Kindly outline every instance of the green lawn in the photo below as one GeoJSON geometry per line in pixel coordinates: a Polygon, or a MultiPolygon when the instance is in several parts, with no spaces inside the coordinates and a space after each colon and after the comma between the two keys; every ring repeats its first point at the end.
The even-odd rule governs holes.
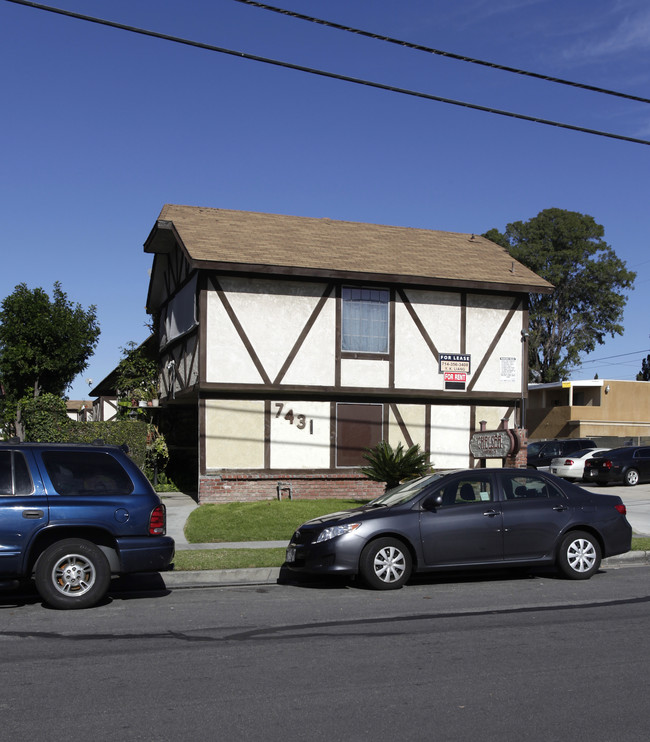
{"type": "Polygon", "coordinates": [[[191,543],[207,543],[253,541],[288,541],[297,527],[307,520],[330,513],[357,507],[363,503],[355,500],[324,499],[322,500],[273,500],[244,503],[239,502],[219,504],[205,504],[191,512],[185,528],[186,539],[191,543]]]}
{"type": "MultiPolygon", "coordinates": [[[[359,501],[330,499],[332,500],[268,501],[245,503],[205,504],[191,512],[185,530],[189,543],[208,543],[280,540],[288,543],[292,534],[300,524],[312,518],[341,510],[349,509],[361,505],[359,501]]],[[[255,567],[280,567],[284,561],[284,548],[256,549],[216,549],[177,551],[175,559],[175,569],[182,570],[232,569],[255,567]]],[[[650,551],[650,538],[633,538],[632,550],[650,551]]]]}
{"type": "Polygon", "coordinates": [[[265,567],[280,567],[285,561],[285,548],[270,548],[268,549],[204,549],[188,551],[183,550],[175,552],[174,567],[176,571],[230,569],[265,567]]]}

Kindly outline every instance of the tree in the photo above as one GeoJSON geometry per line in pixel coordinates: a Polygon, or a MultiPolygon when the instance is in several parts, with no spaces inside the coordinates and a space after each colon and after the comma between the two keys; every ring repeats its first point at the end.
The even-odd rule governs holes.
{"type": "Polygon", "coordinates": [[[129,412],[133,402],[150,401],[157,398],[158,384],[158,363],[155,353],[154,345],[150,338],[139,346],[133,341],[129,341],[125,347],[120,348],[123,356],[117,367],[115,383],[118,393],[120,408],[122,414],[129,412]]]}
{"type": "Polygon", "coordinates": [[[429,455],[421,450],[417,444],[410,447],[405,451],[400,442],[394,450],[387,441],[381,441],[373,448],[367,450],[363,457],[369,462],[369,466],[361,468],[362,473],[372,480],[386,482],[386,490],[397,486],[403,480],[422,476],[430,470],[429,455]]]}
{"type": "Polygon", "coordinates": [[[642,361],[642,367],[640,372],[636,375],[636,380],[643,381],[650,381],[650,354],[644,359],[642,361]]]}
{"type": "Polygon", "coordinates": [[[15,287],[14,292],[5,298],[0,306],[0,382],[2,389],[1,413],[5,424],[12,418],[20,399],[25,396],[35,397],[45,392],[61,397],[76,376],[84,370],[97,344],[100,330],[96,317],[96,308],[93,304],[87,309],[69,301],[59,282],[54,282],[52,301],[43,288],[29,289],[24,282],[15,287]]]}
{"type": "Polygon", "coordinates": [[[528,221],[508,224],[503,234],[494,229],[482,235],[506,248],[513,257],[553,284],[556,290],[550,295],[533,294],[530,298],[529,327],[529,365],[532,381],[553,382],[566,379],[572,367],[579,363],[580,354],[593,351],[597,344],[602,344],[607,335],[614,336],[623,332],[621,322],[627,298],[623,292],[632,289],[636,274],[626,269],[625,263],[617,257],[613,249],[603,240],[604,230],[591,216],[555,208],[543,211],[528,221]]]}

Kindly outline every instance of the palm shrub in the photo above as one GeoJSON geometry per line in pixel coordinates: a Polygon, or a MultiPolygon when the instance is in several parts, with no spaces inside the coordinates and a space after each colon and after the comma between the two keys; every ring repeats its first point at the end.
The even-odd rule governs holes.
{"type": "Polygon", "coordinates": [[[370,464],[361,469],[362,473],[372,480],[386,482],[386,489],[390,489],[399,485],[401,481],[422,476],[430,470],[429,454],[423,452],[417,444],[410,447],[405,451],[401,442],[393,449],[387,441],[380,441],[374,448],[366,450],[363,456],[370,464]]]}

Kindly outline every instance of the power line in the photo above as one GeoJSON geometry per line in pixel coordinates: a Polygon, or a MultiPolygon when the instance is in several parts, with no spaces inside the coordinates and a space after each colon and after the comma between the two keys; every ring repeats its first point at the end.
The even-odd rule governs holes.
{"type": "Polygon", "coordinates": [[[616,358],[620,358],[622,357],[641,354],[650,352],[650,348],[637,351],[614,355],[597,359],[590,359],[584,361],[580,364],[581,366],[587,363],[595,363],[616,358]]]}
{"type": "Polygon", "coordinates": [[[298,19],[314,23],[377,40],[424,52],[507,72],[599,93],[645,103],[650,104],[650,99],[626,93],[568,80],[504,65],[426,46],[348,26],[273,6],[253,0],[234,0],[234,1],[298,19]]]}
{"type": "Polygon", "coordinates": [[[203,43],[78,13],[25,0],[5,0],[5,1],[93,23],[171,42],[284,68],[381,90],[433,101],[544,125],[642,145],[650,146],[650,141],[541,118],[470,103],[435,95],[308,67],[203,43]]]}

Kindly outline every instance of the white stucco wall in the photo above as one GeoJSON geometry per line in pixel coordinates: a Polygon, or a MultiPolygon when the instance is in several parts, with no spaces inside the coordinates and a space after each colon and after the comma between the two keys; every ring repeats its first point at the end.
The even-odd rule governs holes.
{"type": "Polygon", "coordinates": [[[205,456],[207,469],[261,469],[264,465],[264,402],[255,400],[206,400],[205,405],[205,456]]]}
{"type": "MultiPolygon", "coordinates": [[[[325,288],[324,284],[278,281],[266,279],[243,279],[222,277],[220,283],[230,305],[267,375],[273,381],[278,375],[321,297],[325,288]]],[[[255,366],[245,345],[216,291],[209,291],[207,299],[207,341],[206,354],[207,382],[262,383],[262,376],[255,366]]],[[[283,383],[307,383],[317,385],[333,384],[334,367],[335,300],[330,298],[315,323],[283,380],[283,383]]]]}
{"type": "MultiPolygon", "coordinates": [[[[491,354],[487,363],[474,387],[474,391],[518,392],[521,388],[521,363],[523,348],[521,333],[522,327],[522,309],[514,313],[501,338],[491,354]]],[[[467,319],[466,342],[467,351],[472,357],[472,374],[467,381],[473,378],[488,349],[512,306],[512,299],[508,297],[469,295],[467,301],[467,319]]]]}
{"type": "Polygon", "coordinates": [[[345,387],[376,388],[387,388],[389,383],[389,365],[387,361],[381,360],[349,359],[341,359],[341,384],[345,387]]]}
{"type": "Polygon", "coordinates": [[[469,444],[470,407],[448,405],[437,405],[432,407],[431,439],[430,440],[432,465],[437,469],[442,468],[463,468],[469,466],[469,444]]]}
{"type": "MultiPolygon", "coordinates": [[[[405,305],[399,300],[396,304],[395,319],[395,382],[397,387],[403,388],[444,389],[443,377],[439,372],[438,364],[405,305]]],[[[459,352],[460,324],[460,295],[452,292],[430,292],[408,289],[405,293],[431,340],[440,352],[459,352]]]]}
{"type": "Polygon", "coordinates": [[[286,402],[273,402],[271,408],[271,468],[303,469],[328,469],[330,464],[330,402],[314,402],[288,401],[286,402]]]}

